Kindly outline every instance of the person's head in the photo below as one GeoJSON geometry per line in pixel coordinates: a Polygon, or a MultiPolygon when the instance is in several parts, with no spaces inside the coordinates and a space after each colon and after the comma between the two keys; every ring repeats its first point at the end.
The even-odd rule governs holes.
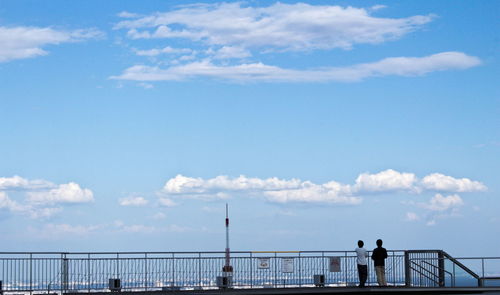
{"type": "Polygon", "coordinates": [[[376,245],[379,247],[381,247],[383,243],[384,242],[380,239],[379,238],[376,242],[376,245]]]}
{"type": "Polygon", "coordinates": [[[359,240],[358,243],[358,247],[361,248],[364,246],[364,242],[361,240],[359,240]]]}

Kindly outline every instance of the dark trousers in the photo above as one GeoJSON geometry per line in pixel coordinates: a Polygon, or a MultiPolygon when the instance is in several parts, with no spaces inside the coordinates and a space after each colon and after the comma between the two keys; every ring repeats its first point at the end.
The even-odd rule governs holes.
{"type": "Polygon", "coordinates": [[[358,272],[360,283],[359,287],[364,287],[367,279],[368,275],[367,265],[359,265],[358,263],[357,268],[358,266],[358,272]]]}

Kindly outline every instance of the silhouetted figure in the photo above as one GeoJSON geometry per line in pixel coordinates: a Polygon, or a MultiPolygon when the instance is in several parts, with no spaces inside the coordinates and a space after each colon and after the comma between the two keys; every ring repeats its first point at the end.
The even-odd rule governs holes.
{"type": "Polygon", "coordinates": [[[377,248],[374,249],[371,257],[374,261],[374,263],[377,279],[379,286],[387,286],[387,284],[385,276],[385,259],[388,257],[386,249],[382,247],[383,243],[381,239],[376,240],[377,248]]]}
{"type": "Polygon", "coordinates": [[[367,251],[364,247],[363,249],[364,243],[361,239],[358,242],[358,248],[354,249],[357,255],[357,264],[359,279],[360,282],[359,287],[365,287],[365,285],[367,278],[368,274],[367,265],[367,261],[368,253],[367,251]]]}

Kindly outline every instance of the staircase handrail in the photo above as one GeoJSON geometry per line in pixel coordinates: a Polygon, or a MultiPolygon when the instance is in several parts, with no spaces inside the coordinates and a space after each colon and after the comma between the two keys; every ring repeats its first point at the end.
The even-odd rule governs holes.
{"type": "Polygon", "coordinates": [[[454,263],[458,266],[463,270],[478,280],[480,279],[480,276],[478,275],[463,264],[453,257],[444,251],[442,251],[444,257],[448,259],[454,263]]]}

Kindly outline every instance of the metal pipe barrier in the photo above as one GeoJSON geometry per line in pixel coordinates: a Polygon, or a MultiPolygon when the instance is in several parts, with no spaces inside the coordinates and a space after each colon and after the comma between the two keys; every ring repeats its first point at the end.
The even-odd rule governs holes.
{"type": "MultiPolygon", "coordinates": [[[[230,253],[233,272],[229,273],[223,272],[225,261],[225,252],[216,252],[103,252],[85,253],[79,252],[65,253],[43,252],[0,252],[0,291],[4,293],[50,293],[110,291],[125,290],[130,291],[196,289],[214,289],[222,287],[217,279],[230,276],[224,287],[237,288],[279,288],[334,286],[354,286],[359,284],[355,251],[234,251],[230,253]]],[[[500,257],[462,258],[450,260],[445,252],[440,250],[390,250],[386,265],[386,277],[389,285],[415,287],[455,286],[455,279],[460,278],[459,271],[463,271],[458,261],[479,261],[482,272],[473,267],[483,281],[497,279],[500,283],[500,272],[486,271],[487,266],[495,264],[500,271],[500,257]]],[[[376,278],[373,264],[369,258],[367,286],[376,285],[376,278]]]]}
{"type": "MultiPolygon", "coordinates": [[[[228,276],[222,270],[225,252],[166,252],[72,253],[34,252],[30,253],[16,252],[0,253],[0,278],[3,292],[29,292],[46,293],[55,292],[62,293],[70,291],[87,292],[110,290],[110,279],[119,279],[120,290],[217,289],[217,277],[228,276]]],[[[317,285],[314,280],[315,275],[321,275],[325,278],[322,286],[355,286],[358,282],[356,255],[354,251],[231,251],[231,264],[234,270],[231,274],[231,288],[313,287],[317,285]]],[[[403,285],[405,281],[404,276],[404,251],[388,251],[389,257],[386,262],[386,274],[388,283],[392,285],[403,285]]],[[[376,285],[375,271],[370,263],[367,285],[376,285]]]]}

